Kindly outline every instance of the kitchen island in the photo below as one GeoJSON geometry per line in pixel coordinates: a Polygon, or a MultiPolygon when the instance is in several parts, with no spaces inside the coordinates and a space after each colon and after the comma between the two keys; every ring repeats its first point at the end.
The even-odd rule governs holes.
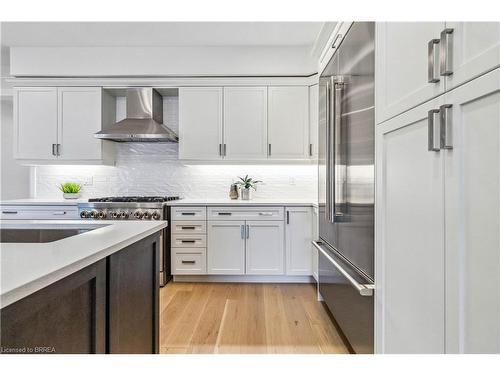
{"type": "Polygon", "coordinates": [[[78,220],[50,221],[22,220],[5,220],[0,222],[3,234],[0,247],[1,275],[0,297],[1,309],[1,350],[5,353],[28,353],[45,352],[68,353],[158,353],[158,304],[160,231],[168,225],[166,221],[129,222],[101,221],[97,224],[78,220]],[[14,242],[9,236],[17,231],[33,232],[33,230],[43,232],[54,230],[70,232],[76,230],[80,233],[56,240],[42,239],[38,242],[26,236],[26,242],[14,242]]]}

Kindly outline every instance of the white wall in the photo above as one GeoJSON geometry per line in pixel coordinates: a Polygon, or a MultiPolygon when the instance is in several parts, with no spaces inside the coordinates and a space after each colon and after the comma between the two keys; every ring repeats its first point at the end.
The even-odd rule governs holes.
{"type": "Polygon", "coordinates": [[[0,200],[8,199],[23,198],[29,197],[30,193],[30,168],[20,165],[13,158],[13,119],[12,115],[13,107],[12,97],[1,97],[1,140],[0,145],[1,151],[0,155],[1,160],[0,189],[0,200]]]}
{"type": "Polygon", "coordinates": [[[235,75],[264,76],[310,75],[317,72],[317,62],[308,49],[301,46],[276,47],[270,46],[225,47],[217,46],[194,46],[189,47],[10,47],[11,63],[11,76],[78,76],[82,77],[95,76],[206,76],[220,75],[225,76],[235,75]]]}

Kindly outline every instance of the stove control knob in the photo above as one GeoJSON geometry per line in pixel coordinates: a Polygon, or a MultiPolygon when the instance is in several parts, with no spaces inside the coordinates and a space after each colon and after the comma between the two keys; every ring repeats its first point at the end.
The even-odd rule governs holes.
{"type": "Polygon", "coordinates": [[[139,210],[135,211],[133,215],[135,219],[141,219],[143,217],[143,213],[139,210]]]}
{"type": "Polygon", "coordinates": [[[128,212],[122,211],[120,213],[120,218],[123,219],[127,219],[129,216],[128,212]]]}
{"type": "Polygon", "coordinates": [[[80,217],[83,218],[89,218],[90,216],[90,212],[86,210],[84,210],[80,212],[80,217]]]}
{"type": "Polygon", "coordinates": [[[155,220],[159,220],[160,218],[160,213],[156,211],[152,214],[152,218],[155,220]]]}
{"type": "Polygon", "coordinates": [[[115,211],[116,212],[112,212],[111,214],[111,218],[113,219],[117,219],[119,215],[119,213],[115,211]]]}
{"type": "Polygon", "coordinates": [[[147,220],[151,218],[151,213],[149,212],[144,212],[142,219],[145,220],[147,220]]]}
{"type": "Polygon", "coordinates": [[[95,218],[93,219],[97,218],[98,215],[98,211],[94,210],[93,209],[90,213],[90,218],[95,218]]]}
{"type": "Polygon", "coordinates": [[[101,219],[105,219],[107,216],[106,212],[102,211],[99,211],[98,214],[98,218],[101,219]]]}

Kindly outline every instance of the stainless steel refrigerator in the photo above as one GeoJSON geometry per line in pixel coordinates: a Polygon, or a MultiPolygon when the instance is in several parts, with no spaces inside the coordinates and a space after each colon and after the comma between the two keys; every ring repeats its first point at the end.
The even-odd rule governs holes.
{"type": "Polygon", "coordinates": [[[355,353],[373,353],[374,329],[373,301],[374,285],[374,134],[375,130],[374,109],[374,57],[375,47],[373,22],[355,22],[350,28],[341,44],[320,76],[319,89],[319,238],[315,245],[319,251],[319,287],[320,293],[355,353]]]}

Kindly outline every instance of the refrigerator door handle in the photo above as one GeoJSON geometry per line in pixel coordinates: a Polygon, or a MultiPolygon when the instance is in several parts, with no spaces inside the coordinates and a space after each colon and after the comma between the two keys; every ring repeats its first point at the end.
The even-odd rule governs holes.
{"type": "Polygon", "coordinates": [[[349,281],[353,288],[355,288],[361,296],[373,296],[374,291],[375,287],[374,284],[362,284],[357,281],[340,265],[322,248],[320,243],[316,241],[312,241],[312,243],[328,260],[345,278],[349,281]]]}
{"type": "Polygon", "coordinates": [[[331,211],[330,204],[331,204],[330,197],[331,188],[330,171],[330,164],[331,144],[330,140],[331,126],[330,127],[331,115],[330,111],[331,103],[331,88],[330,83],[328,80],[326,83],[326,147],[325,164],[326,170],[325,203],[325,218],[327,222],[332,222],[330,215],[331,211]]]}
{"type": "Polygon", "coordinates": [[[334,222],[336,217],[342,217],[344,214],[338,206],[345,203],[347,165],[342,159],[342,130],[341,126],[342,106],[342,98],[345,85],[344,77],[340,76],[334,78],[334,97],[333,110],[334,114],[333,143],[334,147],[332,168],[333,184],[331,195],[332,199],[331,210],[332,223],[334,222]]]}

